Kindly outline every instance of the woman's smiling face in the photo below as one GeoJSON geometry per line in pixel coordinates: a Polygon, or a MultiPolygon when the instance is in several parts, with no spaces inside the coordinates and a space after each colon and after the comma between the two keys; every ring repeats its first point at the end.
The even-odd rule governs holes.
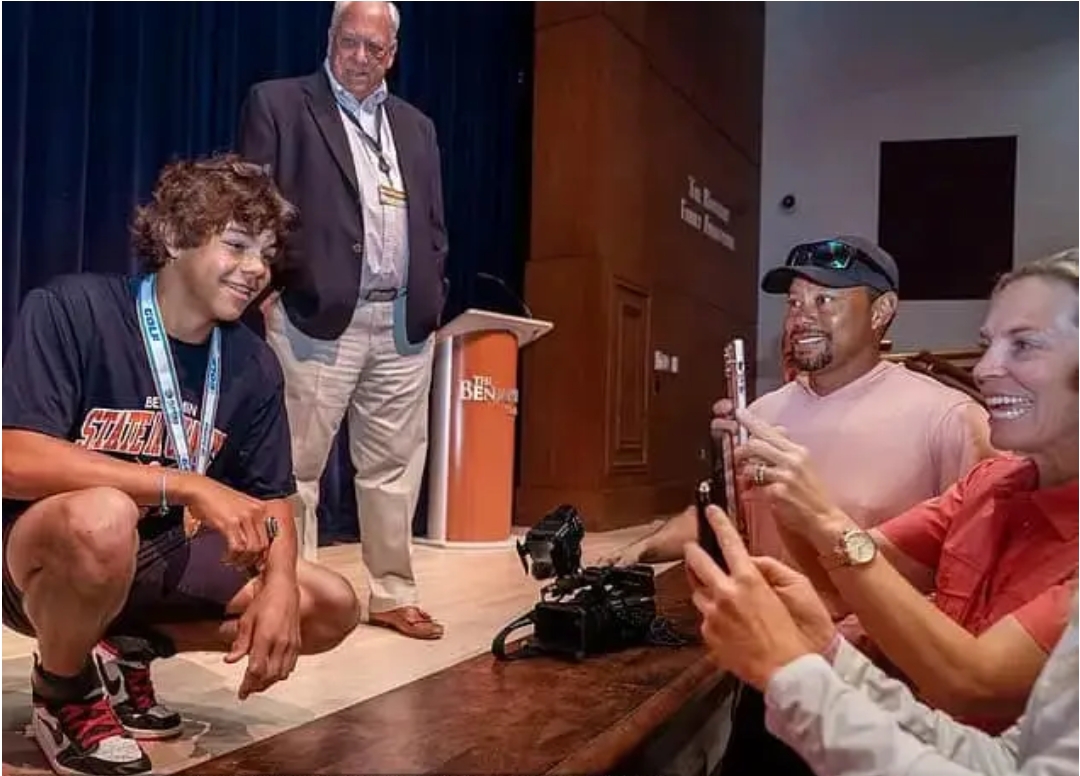
{"type": "Polygon", "coordinates": [[[981,335],[984,353],[973,372],[991,413],[991,443],[999,450],[1014,451],[1031,455],[1057,457],[1063,444],[1071,448],[1070,454],[1075,458],[1078,421],[1078,368],[1077,289],[1059,280],[1042,276],[1021,277],[1001,289],[993,298],[981,335]]]}

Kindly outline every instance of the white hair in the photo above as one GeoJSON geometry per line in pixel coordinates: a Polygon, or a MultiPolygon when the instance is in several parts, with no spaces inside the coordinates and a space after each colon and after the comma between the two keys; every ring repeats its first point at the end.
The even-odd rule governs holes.
{"type": "MultiPolygon", "coordinates": [[[[400,26],[400,14],[394,2],[386,2],[387,9],[390,21],[391,35],[391,40],[396,40],[400,26]]],[[[345,10],[354,0],[349,0],[345,2],[335,2],[329,26],[331,36],[338,25],[341,16],[345,10]]]]}

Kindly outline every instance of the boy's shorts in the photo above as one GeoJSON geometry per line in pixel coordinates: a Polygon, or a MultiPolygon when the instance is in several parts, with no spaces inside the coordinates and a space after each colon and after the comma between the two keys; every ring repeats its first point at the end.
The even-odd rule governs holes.
{"type": "MultiPolygon", "coordinates": [[[[218,622],[226,620],[226,606],[252,578],[252,573],[225,565],[223,561],[227,545],[222,534],[204,528],[189,540],[180,521],[156,522],[151,517],[139,523],[140,540],[133,583],[124,607],[108,628],[106,635],[131,635],[155,624],[187,622],[218,622]]],[[[22,606],[22,594],[10,576],[7,555],[9,533],[15,523],[11,523],[3,529],[4,566],[3,571],[3,624],[17,632],[33,637],[35,632],[22,606]]]]}

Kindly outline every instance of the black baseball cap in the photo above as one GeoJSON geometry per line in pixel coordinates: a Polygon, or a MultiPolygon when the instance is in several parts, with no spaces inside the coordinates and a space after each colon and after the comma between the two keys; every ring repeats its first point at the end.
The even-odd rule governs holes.
{"type": "Polygon", "coordinates": [[[762,278],[761,289],[767,293],[786,294],[794,278],[801,277],[817,285],[832,288],[868,287],[881,292],[899,292],[899,275],[897,266],[891,255],[869,240],[855,236],[839,236],[824,240],[797,245],[790,252],[784,265],[771,270],[762,278]]]}

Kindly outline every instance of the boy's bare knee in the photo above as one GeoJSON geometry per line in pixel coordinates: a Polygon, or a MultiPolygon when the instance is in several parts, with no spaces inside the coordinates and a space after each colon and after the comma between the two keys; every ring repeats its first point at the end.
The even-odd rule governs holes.
{"type": "Polygon", "coordinates": [[[70,574],[89,586],[109,585],[120,579],[130,579],[138,546],[137,528],[139,509],[132,499],[121,491],[111,488],[96,488],[73,494],[63,502],[57,522],[58,536],[54,546],[59,550],[51,559],[58,564],[67,564],[70,574]]]}
{"type": "Polygon", "coordinates": [[[307,654],[326,652],[336,647],[354,630],[359,622],[361,613],[359,600],[351,584],[344,578],[326,569],[314,567],[312,573],[304,576],[302,596],[303,605],[302,616],[302,651],[307,654]]]}

